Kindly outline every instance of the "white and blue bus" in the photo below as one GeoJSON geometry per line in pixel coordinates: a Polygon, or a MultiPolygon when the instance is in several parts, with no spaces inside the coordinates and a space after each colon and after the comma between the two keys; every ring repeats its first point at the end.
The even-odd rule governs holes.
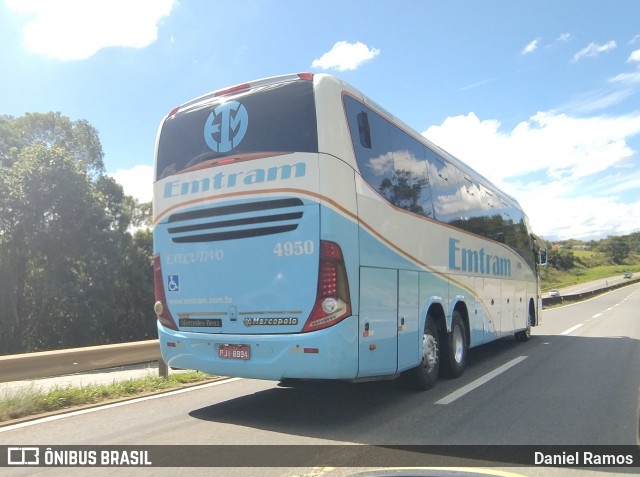
{"type": "Polygon", "coordinates": [[[479,174],[420,135],[354,88],[330,75],[304,73],[264,79],[213,92],[175,108],[162,122],[157,136],[153,211],[155,304],[162,357],[170,367],[200,370],[208,374],[276,380],[311,379],[369,380],[400,376],[423,390],[433,386],[439,374],[458,377],[464,369],[468,349],[508,335],[527,341],[532,326],[537,325],[541,308],[537,268],[544,260],[544,244],[531,233],[526,217],[517,202],[479,174]]]}

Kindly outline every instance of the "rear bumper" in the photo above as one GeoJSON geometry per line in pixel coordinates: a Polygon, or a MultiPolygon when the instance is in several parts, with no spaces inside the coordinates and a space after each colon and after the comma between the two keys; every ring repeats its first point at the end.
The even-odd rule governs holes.
{"type": "Polygon", "coordinates": [[[184,369],[193,369],[214,375],[276,380],[287,378],[330,379],[355,379],[358,371],[358,316],[350,316],[338,324],[326,329],[308,333],[258,335],[236,334],[215,334],[180,332],[165,328],[158,323],[158,331],[162,358],[169,366],[184,369]],[[250,360],[218,358],[218,347],[223,344],[248,345],[250,349],[250,360]]]}

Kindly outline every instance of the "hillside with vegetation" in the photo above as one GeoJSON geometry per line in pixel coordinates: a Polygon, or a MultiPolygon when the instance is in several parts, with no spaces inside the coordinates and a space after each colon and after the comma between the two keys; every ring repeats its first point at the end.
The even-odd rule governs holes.
{"type": "Polygon", "coordinates": [[[567,240],[547,243],[548,251],[548,265],[542,268],[541,274],[543,291],[553,288],[559,288],[577,283],[623,275],[628,272],[636,273],[640,272],[640,231],[624,236],[612,236],[596,241],[567,240]]]}

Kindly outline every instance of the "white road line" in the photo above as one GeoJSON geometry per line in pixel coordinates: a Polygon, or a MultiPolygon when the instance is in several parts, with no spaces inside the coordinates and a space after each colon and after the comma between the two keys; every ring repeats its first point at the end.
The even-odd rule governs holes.
{"type": "Polygon", "coordinates": [[[598,313],[595,315],[591,317],[593,318],[597,318],[601,316],[602,316],[603,313],[598,313]]]}
{"type": "Polygon", "coordinates": [[[4,427],[0,427],[0,433],[44,423],[95,412],[136,403],[144,401],[156,399],[189,392],[225,384],[242,379],[243,378],[231,378],[197,386],[190,387],[153,395],[133,399],[80,410],[46,417],[10,425],[4,427]]]}
{"type": "Polygon", "coordinates": [[[582,324],[578,324],[560,333],[560,335],[568,335],[572,333],[574,331],[578,329],[584,325],[582,324]]]}
{"type": "Polygon", "coordinates": [[[470,392],[521,362],[527,358],[527,356],[519,356],[481,377],[437,401],[435,404],[447,405],[451,403],[470,392]]]}

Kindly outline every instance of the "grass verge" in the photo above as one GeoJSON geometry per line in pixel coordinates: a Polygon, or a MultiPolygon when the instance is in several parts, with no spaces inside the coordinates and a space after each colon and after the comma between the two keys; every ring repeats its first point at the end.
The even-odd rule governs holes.
{"type": "Polygon", "coordinates": [[[0,396],[0,422],[10,421],[35,415],[50,413],[77,407],[97,404],[109,401],[120,400],[148,394],[171,390],[202,382],[211,381],[214,377],[197,371],[188,371],[170,375],[168,378],[150,377],[129,380],[99,385],[90,385],[79,387],[66,386],[52,388],[46,391],[32,388],[11,392],[6,392],[4,396],[0,396]]]}

